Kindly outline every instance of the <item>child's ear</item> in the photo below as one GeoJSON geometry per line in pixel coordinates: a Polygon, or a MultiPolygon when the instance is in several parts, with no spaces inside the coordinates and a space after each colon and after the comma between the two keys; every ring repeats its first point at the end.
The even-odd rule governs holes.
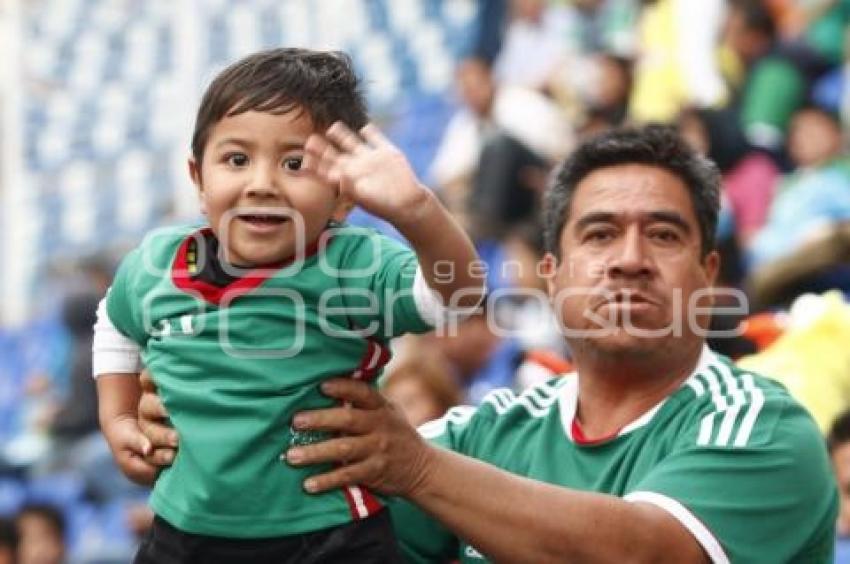
{"type": "Polygon", "coordinates": [[[200,165],[193,156],[188,159],[188,169],[191,180],[197,189],[200,203],[201,213],[205,215],[207,213],[201,175],[200,165]]]}
{"type": "Polygon", "coordinates": [[[340,223],[343,222],[352,210],[354,206],[354,202],[347,196],[340,196],[337,200],[336,206],[332,215],[332,219],[336,222],[340,223]]]}

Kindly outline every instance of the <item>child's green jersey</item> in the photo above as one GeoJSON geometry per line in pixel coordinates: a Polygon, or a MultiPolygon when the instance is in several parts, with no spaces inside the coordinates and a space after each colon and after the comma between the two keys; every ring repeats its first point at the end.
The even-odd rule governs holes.
{"type": "MultiPolygon", "coordinates": [[[[517,397],[509,390],[492,391],[479,408],[454,408],[443,418],[420,427],[420,432],[437,444],[528,478],[583,491],[610,494],[636,502],[652,503],[667,511],[692,533],[714,562],[778,563],[783,562],[831,563],[838,498],[823,439],[809,414],[775,382],[742,370],[706,349],[695,372],[674,394],[611,438],[594,442],[585,441],[575,418],[579,377],[573,374],[536,386],[517,397]]],[[[410,562],[482,562],[486,558],[475,548],[459,540],[409,503],[395,499],[391,505],[395,529],[410,562]]]]}
{"type": "Polygon", "coordinates": [[[430,329],[417,308],[412,289],[418,262],[414,252],[372,231],[345,226],[332,226],[301,259],[274,269],[252,271],[222,287],[205,282],[196,276],[204,260],[202,239],[210,233],[186,228],[162,231],[150,236],[123,260],[106,301],[106,311],[113,326],[140,346],[142,360],[151,373],[181,441],[175,462],[158,477],[151,500],[155,513],[185,532],[226,537],[254,538],[291,535],[331,527],[371,515],[382,505],[364,488],[353,487],[319,495],[306,494],[302,480],[322,470],[318,467],[295,469],[279,459],[290,444],[303,444],[327,438],[319,434],[297,433],[291,427],[292,416],[298,411],[331,406],[334,402],[320,393],[320,382],[343,375],[372,381],[389,358],[388,339],[403,332],[421,332],[430,329]]]}

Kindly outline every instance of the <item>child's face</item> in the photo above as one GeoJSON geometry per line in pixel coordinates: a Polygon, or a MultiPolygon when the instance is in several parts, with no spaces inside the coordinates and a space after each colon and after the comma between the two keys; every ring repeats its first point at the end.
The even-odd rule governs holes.
{"type": "Polygon", "coordinates": [[[221,244],[225,260],[238,266],[256,266],[275,263],[295,255],[298,248],[316,240],[329,220],[341,210],[337,187],[322,182],[316,175],[301,168],[306,140],[315,130],[308,114],[295,110],[281,115],[252,111],[224,118],[211,128],[201,164],[190,160],[190,174],[199,191],[202,209],[221,244]]]}

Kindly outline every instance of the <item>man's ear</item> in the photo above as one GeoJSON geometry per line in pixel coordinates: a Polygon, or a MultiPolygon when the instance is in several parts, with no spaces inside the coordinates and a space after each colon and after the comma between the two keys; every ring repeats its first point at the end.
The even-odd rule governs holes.
{"type": "Polygon", "coordinates": [[[703,262],[706,275],[707,285],[711,287],[715,286],[721,263],[721,258],[718,251],[714,250],[707,254],[703,262]]]}
{"type": "Polygon", "coordinates": [[[207,213],[202,182],[200,164],[196,161],[194,157],[190,157],[187,162],[190,179],[197,189],[200,203],[201,213],[205,215],[207,213]]]}
{"type": "Polygon", "coordinates": [[[340,195],[337,200],[336,205],[332,215],[332,218],[335,222],[340,223],[344,221],[352,210],[354,206],[354,202],[349,197],[340,195]]]}
{"type": "Polygon", "coordinates": [[[550,299],[553,299],[557,291],[555,283],[555,278],[558,265],[558,260],[552,253],[546,252],[539,263],[538,272],[545,279],[548,293],[550,299]]]}

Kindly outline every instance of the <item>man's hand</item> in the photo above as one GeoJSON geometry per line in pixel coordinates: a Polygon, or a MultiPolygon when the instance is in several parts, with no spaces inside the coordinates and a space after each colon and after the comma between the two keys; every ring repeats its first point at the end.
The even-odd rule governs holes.
{"type": "Polygon", "coordinates": [[[144,370],[140,376],[142,391],[138,408],[138,426],[151,447],[145,458],[148,463],[155,466],[158,472],[164,466],[168,466],[173,462],[179,442],[178,434],[168,423],[168,415],[148,371],[144,370]]]}
{"type": "Polygon", "coordinates": [[[402,230],[406,224],[416,221],[422,207],[431,200],[431,192],[420,183],[403,153],[388,140],[375,125],[368,124],[356,134],[341,122],[335,122],[324,135],[314,134],[308,138],[305,148],[306,153],[303,166],[319,175],[326,182],[339,185],[340,196],[362,207],[367,211],[389,221],[402,230]]]}
{"type": "Polygon", "coordinates": [[[312,445],[292,448],[285,453],[286,462],[299,466],[333,461],[343,465],[333,471],[309,478],[304,485],[307,491],[315,493],[355,484],[362,485],[386,494],[408,496],[419,488],[428,472],[432,449],[419,435],[396,408],[367,384],[349,379],[335,379],[321,384],[324,393],[345,403],[342,407],[303,412],[295,416],[293,424],[298,430],[318,430],[336,432],[343,436],[312,445]]]}

